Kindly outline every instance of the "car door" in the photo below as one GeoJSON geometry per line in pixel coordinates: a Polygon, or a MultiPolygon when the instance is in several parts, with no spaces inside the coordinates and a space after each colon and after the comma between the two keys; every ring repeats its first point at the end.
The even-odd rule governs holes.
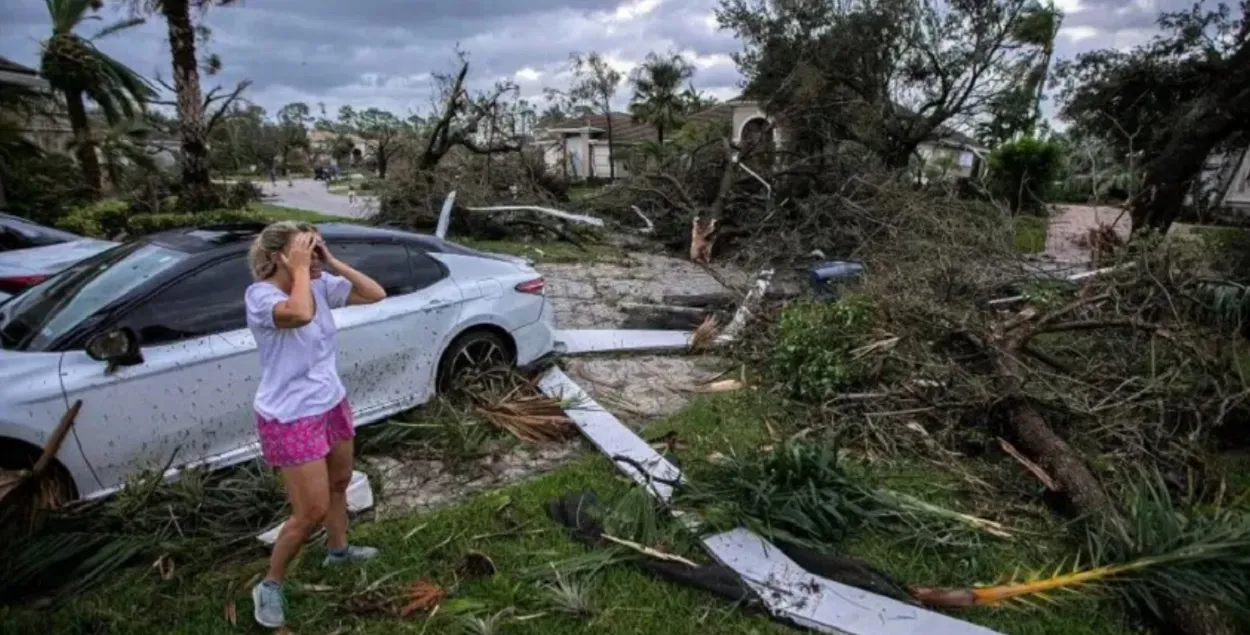
{"type": "Polygon", "coordinates": [[[456,321],[462,296],[458,287],[448,278],[441,266],[423,253],[410,252],[403,244],[388,242],[329,241],[329,247],[336,257],[373,278],[387,291],[387,298],[376,304],[344,307],[334,311],[339,340],[338,369],[360,424],[424,402],[432,393],[432,379],[438,356],[437,346],[442,336],[456,321]]]}
{"type": "Polygon", "coordinates": [[[238,253],[203,266],[163,287],[103,329],[129,327],[139,336],[143,362],[106,371],[106,364],[90,359],[83,350],[66,352],[62,365],[62,381],[69,400],[82,399],[85,405],[74,428],[85,457],[105,490],[124,484],[125,479],[136,471],[183,465],[209,459],[216,465],[223,454],[249,444],[255,435],[251,404],[260,366],[254,355],[240,355],[220,334],[245,327],[243,297],[251,279],[244,254],[238,253]]]}

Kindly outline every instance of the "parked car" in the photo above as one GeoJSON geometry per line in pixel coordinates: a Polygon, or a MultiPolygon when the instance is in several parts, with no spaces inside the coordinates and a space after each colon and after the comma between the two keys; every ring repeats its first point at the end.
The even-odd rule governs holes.
{"type": "Polygon", "coordinates": [[[83,259],[116,246],[116,242],[79,237],[72,234],[66,234],[74,239],[46,245],[0,252],[0,303],[32,286],[41,282],[52,275],[83,259]]]}
{"type": "MultiPolygon", "coordinates": [[[[237,224],[170,231],[128,242],[82,260],[0,306],[0,458],[9,468],[37,453],[71,402],[84,401],[72,435],[56,456],[67,494],[94,497],[112,493],[139,471],[170,465],[173,471],[190,465],[225,466],[258,457],[252,403],[260,369],[254,338],[245,324],[244,291],[251,282],[245,251],[262,224],[237,224]]],[[[348,390],[357,425],[369,424],[422,403],[467,365],[504,362],[529,364],[552,351],[554,311],[544,294],[544,279],[524,261],[473,250],[433,237],[390,229],[331,223],[319,227],[333,254],[376,279],[389,294],[382,302],[333,310],[339,331],[339,371],[348,390]]]]}
{"type": "Polygon", "coordinates": [[[23,218],[0,212],[0,252],[52,245],[77,240],[83,237],[65,231],[39,225],[23,218]]]}

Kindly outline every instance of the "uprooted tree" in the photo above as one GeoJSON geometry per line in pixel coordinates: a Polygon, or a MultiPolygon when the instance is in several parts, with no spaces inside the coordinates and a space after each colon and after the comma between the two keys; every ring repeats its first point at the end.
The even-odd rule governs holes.
{"type": "Polygon", "coordinates": [[[1146,228],[1166,231],[1181,213],[1187,194],[1193,193],[1207,158],[1250,141],[1250,4],[1243,2],[1238,10],[1221,3],[1211,10],[1199,2],[1188,11],[1162,14],[1158,20],[1163,33],[1150,42],[1128,51],[1104,49],[1083,54],[1058,69],[1065,85],[1062,115],[1085,133],[1098,136],[1126,156],[1140,156],[1141,174],[1132,176],[1142,184],[1129,204],[1134,231],[1146,228]]]}

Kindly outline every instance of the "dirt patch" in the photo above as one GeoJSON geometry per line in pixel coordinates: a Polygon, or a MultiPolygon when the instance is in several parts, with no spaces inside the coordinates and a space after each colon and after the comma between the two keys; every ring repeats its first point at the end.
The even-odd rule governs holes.
{"type": "Polygon", "coordinates": [[[1045,255],[1056,262],[1075,265],[1088,263],[1090,256],[1090,252],[1087,241],[1089,232],[1103,224],[1114,224],[1115,232],[1127,240],[1131,229],[1131,220],[1126,212],[1119,207],[1079,205],[1057,205],[1049,222],[1045,255]]]}

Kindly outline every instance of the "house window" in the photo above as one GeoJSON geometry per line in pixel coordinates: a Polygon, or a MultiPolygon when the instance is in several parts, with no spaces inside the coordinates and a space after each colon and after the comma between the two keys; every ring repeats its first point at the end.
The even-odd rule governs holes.
{"type": "Polygon", "coordinates": [[[975,158],[973,153],[964,151],[959,154],[959,165],[964,168],[971,168],[974,164],[975,158]]]}

